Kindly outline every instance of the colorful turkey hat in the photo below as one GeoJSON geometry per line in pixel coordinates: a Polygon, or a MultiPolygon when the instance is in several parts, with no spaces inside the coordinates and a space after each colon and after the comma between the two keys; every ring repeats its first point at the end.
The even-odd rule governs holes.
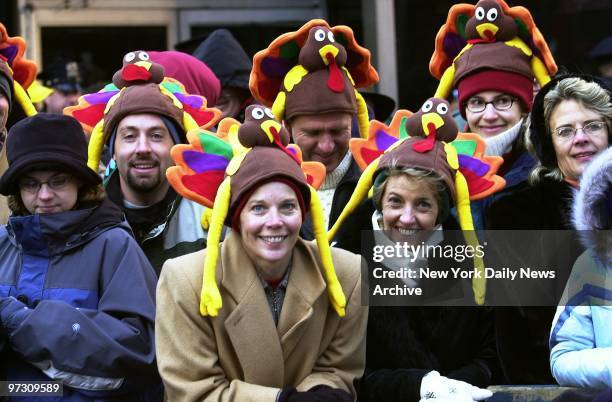
{"type": "Polygon", "coordinates": [[[435,39],[435,49],[429,64],[431,74],[441,81],[434,96],[438,98],[447,98],[454,87],[466,76],[481,70],[493,70],[516,74],[530,80],[535,77],[540,86],[544,86],[557,71],[557,67],[547,44],[535,23],[528,9],[521,6],[509,7],[504,0],[480,0],[476,5],[466,4],[456,4],[450,8],[446,22],[440,29],[435,39]]]}
{"type": "MultiPolygon", "coordinates": [[[[430,97],[416,114],[406,110],[397,110],[389,126],[376,120],[371,122],[367,139],[351,138],[350,147],[353,157],[363,172],[351,197],[338,219],[328,233],[328,239],[332,239],[343,222],[360,204],[368,195],[377,176],[393,166],[402,168],[413,167],[438,173],[445,183],[458,214],[460,226],[463,231],[467,243],[475,247],[479,244],[474,229],[469,201],[484,198],[502,189],[506,181],[495,173],[504,160],[497,156],[485,156],[485,143],[480,136],[470,133],[459,133],[450,111],[450,104],[445,100],[430,97]]],[[[474,278],[472,284],[476,302],[483,305],[485,298],[486,283],[484,278],[474,278]]],[[[482,258],[474,257],[475,268],[484,272],[484,263],[482,258]]]]}
{"type": "Polygon", "coordinates": [[[180,82],[172,78],[164,76],[164,67],[152,61],[146,51],[134,51],[126,54],[123,59],[123,67],[113,75],[113,81],[98,92],[80,96],[78,105],[65,108],[64,113],[77,119],[86,131],[91,134],[88,150],[88,166],[95,171],[97,171],[104,144],[108,142],[117,125],[127,115],[138,113],[148,113],[160,115],[170,118],[184,132],[201,127],[206,128],[213,126],[220,119],[221,113],[217,108],[208,108],[206,97],[188,94],[180,82]]]}
{"type": "Polygon", "coordinates": [[[26,43],[24,39],[20,37],[13,37],[9,36],[4,25],[0,22],[0,74],[5,76],[12,88],[12,93],[8,95],[15,98],[10,101],[8,106],[12,109],[13,105],[19,105],[26,116],[32,116],[36,114],[36,110],[27,94],[26,90],[32,83],[35,80],[37,67],[34,62],[24,58],[26,43]]]}
{"type": "Polygon", "coordinates": [[[215,272],[221,235],[224,223],[229,224],[231,217],[240,205],[241,199],[258,185],[272,178],[280,178],[295,183],[311,213],[315,235],[327,282],[329,298],[336,312],[343,317],[345,313],[346,299],[336,275],[324,224],[323,213],[316,190],[323,181],[326,173],[324,165],[318,162],[303,162],[301,152],[297,146],[289,143],[289,133],[274,117],[270,109],[255,104],[246,108],[244,124],[230,118],[221,119],[216,134],[199,128],[187,132],[188,144],[177,144],[171,150],[171,155],[176,165],[169,168],[166,173],[169,182],[179,194],[207,207],[207,211],[212,211],[210,216],[203,216],[203,222],[209,223],[207,244],[208,252],[205,259],[200,304],[201,315],[216,316],[223,303],[216,283],[215,272]]]}
{"type": "Polygon", "coordinates": [[[357,44],[352,29],[342,25],[331,27],[325,20],[315,19],[308,22],[295,32],[286,33],[273,40],[269,46],[255,55],[249,83],[252,94],[260,103],[271,108],[273,113],[279,121],[288,120],[297,115],[315,115],[328,112],[346,112],[352,115],[356,113],[360,132],[366,134],[369,121],[365,101],[356,89],[370,86],[378,82],[379,78],[377,73],[370,63],[370,51],[357,44]]]}

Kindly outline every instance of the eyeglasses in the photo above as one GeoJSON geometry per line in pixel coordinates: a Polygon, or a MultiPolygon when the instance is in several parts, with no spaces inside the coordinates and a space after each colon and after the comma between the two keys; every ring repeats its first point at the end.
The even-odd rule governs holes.
{"type": "Polygon", "coordinates": [[[30,193],[35,194],[39,191],[43,184],[47,184],[48,188],[54,191],[62,190],[72,180],[72,176],[64,174],[56,175],[52,177],[48,180],[42,182],[32,178],[25,178],[21,180],[18,185],[20,189],[30,193]]]}
{"type": "Polygon", "coordinates": [[[479,113],[485,110],[487,105],[490,104],[498,111],[504,111],[510,109],[516,99],[512,97],[508,96],[501,96],[496,98],[492,101],[486,101],[481,98],[477,97],[470,98],[467,102],[467,108],[470,112],[475,113],[479,113]]]}
{"type": "Polygon", "coordinates": [[[565,126],[557,128],[554,132],[556,137],[563,141],[568,141],[574,138],[578,130],[582,130],[585,134],[590,136],[599,134],[603,132],[606,125],[603,121],[593,121],[586,124],[582,127],[565,126]]]}

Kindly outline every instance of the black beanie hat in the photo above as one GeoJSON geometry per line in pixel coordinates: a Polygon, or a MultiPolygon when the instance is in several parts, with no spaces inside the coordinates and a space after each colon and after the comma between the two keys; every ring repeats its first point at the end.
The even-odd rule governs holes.
{"type": "Polygon", "coordinates": [[[6,150],[9,167],[0,179],[0,193],[4,195],[16,194],[16,180],[30,167],[38,165],[60,165],[87,184],[95,185],[101,183],[101,177],[87,166],[87,143],[81,125],[73,118],[69,116],[44,113],[39,114],[23,119],[10,129],[6,144],[6,150]]]}

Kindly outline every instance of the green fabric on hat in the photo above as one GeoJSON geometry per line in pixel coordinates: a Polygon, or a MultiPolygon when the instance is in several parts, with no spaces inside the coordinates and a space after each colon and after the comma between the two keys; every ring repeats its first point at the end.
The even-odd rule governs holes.
{"type": "Polygon", "coordinates": [[[298,54],[299,54],[300,48],[295,42],[291,41],[284,44],[280,47],[280,56],[285,59],[290,59],[297,58],[298,54]]]}
{"type": "Polygon", "coordinates": [[[458,154],[469,155],[474,155],[475,149],[476,151],[476,146],[477,144],[473,141],[456,140],[451,143],[455,148],[456,149],[458,154]]]}
{"type": "Polygon", "coordinates": [[[229,160],[231,160],[233,156],[233,152],[231,146],[226,142],[218,138],[214,137],[210,135],[203,135],[199,135],[200,143],[202,147],[206,153],[219,155],[223,156],[229,160]]]}

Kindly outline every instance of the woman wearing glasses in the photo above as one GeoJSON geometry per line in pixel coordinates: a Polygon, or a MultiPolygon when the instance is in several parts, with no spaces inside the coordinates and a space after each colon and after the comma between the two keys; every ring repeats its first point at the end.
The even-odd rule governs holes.
{"type": "Polygon", "coordinates": [[[486,59],[471,66],[472,70],[466,72],[457,84],[460,112],[467,122],[467,131],[480,135],[487,142],[487,155],[503,156],[504,162],[497,173],[506,180],[506,188],[493,196],[472,204],[472,212],[476,229],[483,229],[486,225],[485,212],[493,200],[501,198],[527,186],[527,179],[535,164],[533,157],[527,152],[524,139],[525,119],[531,109],[533,98],[533,76],[530,69],[517,70],[516,66],[488,66],[486,59]]]}
{"type": "Polygon", "coordinates": [[[612,130],[612,106],[610,102],[610,90],[595,78],[576,74],[565,74],[554,79],[541,90],[536,97],[530,119],[531,126],[528,133],[530,144],[538,160],[537,165],[530,174],[530,186],[494,203],[489,210],[489,227],[493,229],[572,229],[569,215],[573,188],[578,188],[582,172],[595,155],[608,147],[612,130]]]}
{"type": "Polygon", "coordinates": [[[12,214],[7,225],[0,228],[0,378],[10,381],[60,381],[63,385],[63,397],[43,399],[76,401],[120,399],[127,400],[141,400],[146,394],[155,400],[155,392],[160,395],[160,383],[155,364],[154,336],[155,290],[156,278],[152,268],[134,240],[120,210],[105,198],[100,177],[86,165],[87,145],[80,124],[70,116],[39,114],[23,120],[11,128],[7,143],[8,169],[0,179],[0,193],[7,195],[12,214]]]}
{"type": "MultiPolygon", "coordinates": [[[[581,176],[585,168],[594,157],[609,146],[612,129],[612,109],[610,91],[596,78],[575,74],[565,74],[555,78],[543,88],[536,96],[530,118],[529,141],[539,162],[531,174],[530,186],[494,202],[488,211],[487,224],[490,229],[538,230],[542,234],[540,244],[533,248],[543,255],[539,259],[554,268],[571,267],[578,256],[584,251],[574,233],[566,231],[573,229],[570,212],[573,190],[579,188],[581,176]]],[[[550,327],[555,311],[554,302],[545,307],[496,309],[496,328],[499,354],[506,381],[513,383],[555,383],[550,373],[548,341],[550,327]],[[529,361],[529,369],[524,365],[529,361]]],[[[534,286],[532,294],[548,294],[555,295],[562,291],[569,274],[558,269],[555,288],[550,287],[555,283],[534,282],[527,285],[534,286]]],[[[525,263],[528,250],[523,248],[507,253],[506,261],[509,265],[525,263]]]]}

